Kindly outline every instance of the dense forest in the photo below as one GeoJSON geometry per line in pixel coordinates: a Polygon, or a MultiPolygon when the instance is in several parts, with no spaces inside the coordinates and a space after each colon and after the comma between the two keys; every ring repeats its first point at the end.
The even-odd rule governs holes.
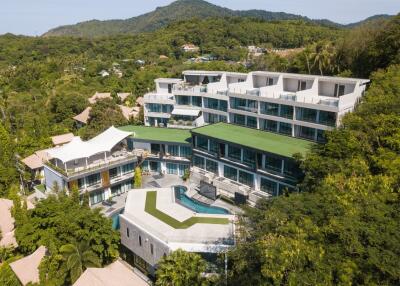
{"type": "MultiPolygon", "coordinates": [[[[14,211],[17,227],[16,236],[20,247],[16,253],[0,250],[0,263],[29,253],[41,244],[48,246],[52,254],[43,266],[41,273],[46,285],[68,285],[85,266],[81,260],[81,268],[67,269],[64,258],[78,246],[92,258],[87,265],[106,265],[118,255],[116,234],[111,231],[110,222],[84,204],[79,206],[76,196],[68,197],[60,190],[59,195],[45,200],[29,211],[18,203],[17,188],[19,177],[16,167],[18,158],[32,154],[36,150],[50,146],[50,136],[69,131],[76,132],[71,118],[87,107],[87,98],[97,92],[132,92],[131,102],[153,88],[153,80],[158,77],[179,77],[183,69],[229,70],[234,71],[268,70],[372,78],[372,83],[365,97],[354,113],[346,116],[342,127],[327,134],[327,144],[318,146],[300,163],[306,175],[300,186],[304,192],[260,202],[257,208],[247,210],[242,220],[245,231],[237,246],[229,255],[228,285],[400,285],[399,258],[400,230],[399,226],[400,146],[400,15],[389,20],[376,20],[350,30],[319,25],[302,20],[267,22],[260,20],[241,18],[197,19],[172,23],[159,30],[131,36],[127,35],[92,39],[64,37],[35,38],[10,35],[0,36],[0,196],[14,199],[17,207],[14,211]],[[248,58],[246,45],[280,48],[305,48],[287,58],[269,52],[258,58],[248,58]],[[218,60],[206,63],[185,63],[193,55],[182,53],[181,45],[189,42],[199,45],[202,53],[214,54],[218,60]],[[117,65],[123,73],[122,77],[112,74],[112,68],[117,65]],[[66,208],[83,215],[75,217],[65,213],[66,208]],[[99,75],[102,70],[109,70],[111,75],[105,78],[99,75]],[[143,60],[146,64],[139,64],[136,60],[143,60]],[[88,218],[82,228],[83,217],[88,218]]],[[[108,123],[126,124],[116,110],[116,101],[100,102],[93,109],[93,118],[84,132],[91,134],[103,130],[108,123]]],[[[1,283],[12,285],[13,278],[5,262],[0,269],[1,283]]],[[[206,285],[207,281],[197,274],[191,276],[192,285],[206,285]]],[[[192,259],[185,254],[178,254],[174,259],[184,256],[185,261],[192,259]]],[[[200,269],[204,266],[197,257],[193,257],[200,269]]],[[[173,263],[168,257],[165,263],[173,263]]],[[[216,285],[225,281],[213,281],[216,285]]]]}

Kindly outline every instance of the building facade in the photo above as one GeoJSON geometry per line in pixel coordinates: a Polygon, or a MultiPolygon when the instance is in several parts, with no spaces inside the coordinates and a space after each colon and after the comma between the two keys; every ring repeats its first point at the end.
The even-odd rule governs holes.
{"type": "Polygon", "coordinates": [[[330,130],[340,125],[340,121],[344,114],[351,112],[364,93],[366,85],[370,80],[268,72],[252,72],[248,74],[225,72],[191,71],[184,71],[182,79],[156,79],[156,91],[144,96],[144,104],[145,125],[150,126],[185,128],[193,128],[214,123],[225,122],[314,141],[324,141],[324,130],[330,130]]]}

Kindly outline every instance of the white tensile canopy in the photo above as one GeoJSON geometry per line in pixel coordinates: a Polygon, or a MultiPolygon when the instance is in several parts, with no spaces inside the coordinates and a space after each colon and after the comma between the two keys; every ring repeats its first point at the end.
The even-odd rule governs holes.
{"type": "Polygon", "coordinates": [[[128,137],[134,133],[132,132],[121,131],[113,126],[108,129],[102,133],[86,142],[82,141],[80,137],[74,137],[72,141],[69,143],[60,147],[51,149],[47,152],[50,156],[50,157],[58,159],[64,163],[75,160],[83,158],[88,158],[99,153],[110,152],[112,148],[124,139],[128,137]]]}

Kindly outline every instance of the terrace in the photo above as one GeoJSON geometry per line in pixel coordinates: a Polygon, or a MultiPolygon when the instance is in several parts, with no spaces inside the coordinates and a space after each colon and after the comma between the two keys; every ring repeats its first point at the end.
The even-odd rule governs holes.
{"type": "Polygon", "coordinates": [[[139,140],[155,142],[165,142],[183,144],[190,144],[191,138],[190,131],[186,130],[178,129],[170,129],[153,127],[149,127],[128,125],[128,126],[119,127],[119,131],[120,130],[127,132],[131,132],[133,138],[139,140]]]}

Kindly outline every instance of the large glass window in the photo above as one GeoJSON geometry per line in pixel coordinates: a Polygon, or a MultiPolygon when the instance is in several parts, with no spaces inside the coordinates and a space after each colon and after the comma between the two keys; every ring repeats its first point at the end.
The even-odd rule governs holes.
{"type": "Polygon", "coordinates": [[[78,178],[78,189],[82,189],[85,187],[85,183],[84,180],[85,182],[84,178],[80,178],[79,180],[78,178]]]}
{"type": "Polygon", "coordinates": [[[123,165],[122,168],[122,173],[123,175],[129,173],[133,172],[135,165],[134,163],[128,163],[130,164],[123,165]]]}
{"type": "Polygon", "coordinates": [[[177,145],[168,145],[168,151],[171,156],[179,157],[179,146],[177,145]]]}
{"type": "Polygon", "coordinates": [[[315,135],[316,129],[308,127],[300,126],[298,126],[298,137],[305,138],[303,139],[315,140],[315,135]]]}
{"type": "Polygon", "coordinates": [[[193,106],[202,107],[202,98],[200,97],[195,96],[193,97],[192,98],[192,104],[193,106]]]}
{"type": "Polygon", "coordinates": [[[109,172],[110,179],[114,179],[114,178],[118,177],[119,173],[118,175],[118,167],[116,168],[110,169],[109,172]]]}
{"type": "Polygon", "coordinates": [[[99,203],[105,200],[105,195],[103,190],[99,191],[98,191],[90,193],[90,201],[91,205],[94,205],[99,203]]]}
{"type": "Polygon", "coordinates": [[[180,146],[180,157],[184,157],[186,158],[190,157],[192,153],[191,148],[191,147],[184,146],[180,146]]]}
{"type": "Polygon", "coordinates": [[[278,184],[275,182],[271,180],[265,178],[261,178],[261,182],[260,187],[261,191],[265,192],[273,196],[277,196],[278,194],[278,184]]]}
{"type": "Polygon", "coordinates": [[[245,126],[245,116],[243,115],[237,114],[233,114],[233,123],[239,125],[245,126]]]}
{"type": "Polygon", "coordinates": [[[207,160],[206,163],[206,170],[215,174],[218,174],[218,163],[216,162],[211,160],[207,160]]]}
{"type": "Polygon", "coordinates": [[[181,176],[183,176],[185,172],[185,170],[188,170],[190,168],[189,165],[183,164],[178,164],[178,174],[181,176]]]}
{"type": "Polygon", "coordinates": [[[266,155],[265,160],[265,169],[266,169],[281,173],[282,171],[282,159],[280,158],[268,155],[266,155]]]}
{"type": "Polygon", "coordinates": [[[296,119],[299,120],[308,122],[317,123],[317,110],[313,109],[305,108],[297,108],[296,113],[296,119]]]}
{"type": "Polygon", "coordinates": [[[224,167],[224,177],[230,179],[234,181],[237,181],[237,169],[230,167],[226,165],[224,167]]]}
{"type": "Polygon", "coordinates": [[[280,105],[280,116],[285,118],[292,119],[293,119],[293,106],[284,105],[280,105]]]}
{"type": "Polygon", "coordinates": [[[205,169],[205,159],[203,157],[195,156],[197,155],[193,156],[193,165],[199,168],[204,169],[205,169]]]}
{"type": "Polygon", "coordinates": [[[215,154],[218,154],[219,148],[219,144],[218,142],[214,140],[210,140],[210,149],[209,151],[215,154]]]}
{"type": "Polygon", "coordinates": [[[279,116],[279,106],[278,104],[263,102],[261,104],[261,113],[264,114],[274,116],[279,116]]]}
{"type": "Polygon", "coordinates": [[[218,100],[213,98],[206,98],[204,99],[205,107],[206,108],[211,109],[218,110],[218,100]]]}
{"type": "Polygon", "coordinates": [[[257,118],[255,117],[247,116],[247,119],[246,126],[252,128],[257,128],[257,118]]]}
{"type": "Polygon", "coordinates": [[[236,98],[232,97],[234,98],[230,98],[230,102],[231,108],[241,110],[250,112],[257,113],[258,110],[258,106],[257,101],[253,100],[248,100],[240,98],[236,98]]]}
{"type": "Polygon", "coordinates": [[[325,125],[334,127],[336,124],[336,113],[333,112],[321,111],[319,113],[319,123],[325,125]]]}
{"type": "Polygon", "coordinates": [[[197,147],[204,150],[208,151],[208,139],[206,137],[198,136],[196,138],[197,143],[197,147]]]}
{"type": "Polygon", "coordinates": [[[287,135],[292,135],[292,125],[288,123],[286,123],[280,122],[279,125],[279,133],[287,135]]]}
{"type": "Polygon", "coordinates": [[[174,175],[178,174],[178,166],[177,164],[167,163],[167,173],[170,174],[176,174],[174,175]]]}
{"type": "Polygon", "coordinates": [[[220,100],[219,103],[219,110],[226,112],[227,112],[227,101],[223,100],[220,100]]]}
{"type": "Polygon", "coordinates": [[[254,187],[254,175],[246,172],[242,171],[239,170],[239,182],[248,186],[252,188],[254,187]]]}
{"type": "Polygon", "coordinates": [[[159,144],[151,144],[151,153],[155,155],[158,155],[160,153],[161,149],[161,145],[159,144]]]}
{"type": "Polygon", "coordinates": [[[255,167],[256,161],[256,153],[253,151],[248,149],[244,149],[243,152],[243,162],[251,167],[255,167]]]}
{"type": "Polygon", "coordinates": [[[175,96],[176,102],[179,105],[190,105],[190,97],[188,96],[175,96]]]}
{"type": "Polygon", "coordinates": [[[172,105],[162,105],[162,112],[165,113],[170,113],[172,110],[172,105]]]}
{"type": "Polygon", "coordinates": [[[228,158],[238,161],[241,161],[241,148],[239,148],[234,146],[228,145],[228,158]]]}
{"type": "Polygon", "coordinates": [[[95,173],[97,174],[94,174],[87,176],[87,187],[89,187],[100,183],[101,182],[100,173],[95,173]]]}
{"type": "Polygon", "coordinates": [[[296,177],[299,176],[300,172],[300,170],[296,162],[292,160],[285,160],[284,163],[284,174],[292,177],[296,177]]]}
{"type": "Polygon", "coordinates": [[[277,132],[278,130],[278,123],[277,121],[269,120],[261,120],[261,124],[260,129],[261,129],[272,132],[277,132]]]}

